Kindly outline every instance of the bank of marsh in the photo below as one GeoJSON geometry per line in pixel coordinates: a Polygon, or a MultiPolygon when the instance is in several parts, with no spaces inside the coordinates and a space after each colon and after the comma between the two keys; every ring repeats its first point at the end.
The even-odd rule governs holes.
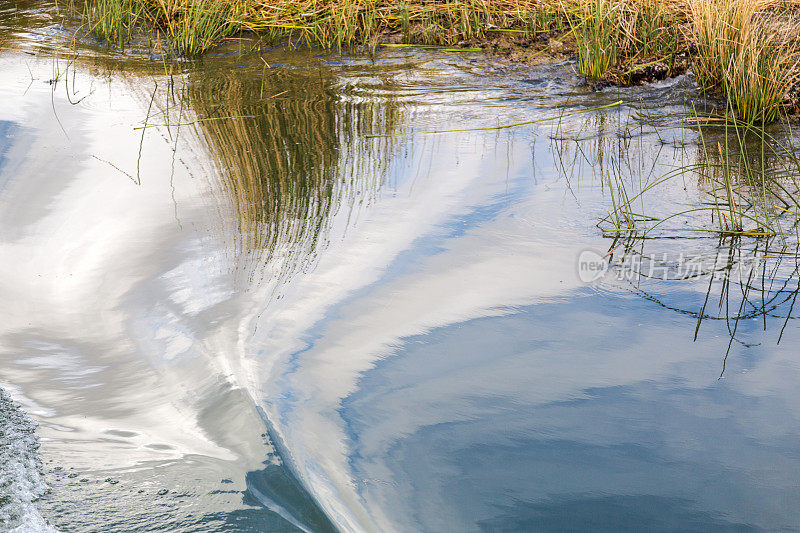
{"type": "Polygon", "coordinates": [[[271,3],[263,0],[86,0],[72,6],[83,13],[87,27],[99,37],[123,46],[135,32],[147,34],[152,45],[183,55],[198,55],[237,33],[252,32],[269,41],[286,40],[294,44],[336,49],[360,47],[371,50],[382,44],[399,45],[409,44],[469,48],[498,46],[535,50],[539,58],[555,52],[577,56],[577,69],[588,78],[606,83],[627,84],[673,76],[693,67],[702,91],[725,95],[740,119],[754,123],[775,121],[784,109],[796,107],[799,29],[796,0],[407,0],[398,3],[381,0],[279,0],[271,3]]]}

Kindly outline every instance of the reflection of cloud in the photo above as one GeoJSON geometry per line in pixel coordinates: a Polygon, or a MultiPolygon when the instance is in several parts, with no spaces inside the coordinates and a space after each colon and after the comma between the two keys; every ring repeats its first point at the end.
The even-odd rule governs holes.
{"type": "MultiPolygon", "coordinates": [[[[751,475],[765,475],[769,462],[753,442],[767,424],[787,416],[784,410],[756,409],[763,421],[737,425],[737,413],[728,411],[715,420],[710,413],[735,396],[746,411],[757,408],[744,392],[748,379],[717,383],[723,349],[714,334],[724,333],[725,323],[713,323],[698,343],[691,342],[692,321],[678,314],[665,314],[649,302],[610,287],[599,293],[578,283],[574,261],[593,240],[576,238],[574,226],[563,230],[554,218],[564,191],[516,193],[513,206],[497,206],[490,216],[482,216],[487,199],[502,195],[503,182],[479,179],[496,172],[479,149],[451,162],[446,138],[436,148],[437,157],[418,197],[412,192],[385,201],[361,220],[356,231],[330,247],[313,272],[287,287],[280,307],[269,307],[259,320],[258,345],[282,358],[265,361],[260,374],[267,409],[303,479],[348,528],[420,530],[472,529],[479,520],[514,522],[497,509],[513,501],[542,502],[542,513],[558,510],[545,502],[551,492],[579,507],[593,498],[592,493],[653,494],[653,501],[670,502],[682,524],[792,523],[791,510],[770,508],[769,498],[787,497],[795,489],[769,474],[763,485],[746,482],[751,475]],[[712,393],[730,383],[736,392],[721,398],[712,393]],[[686,442],[706,432],[710,435],[692,449],[686,442]],[[736,460],[741,453],[753,460],[736,460]]],[[[659,520],[635,501],[620,499],[621,509],[644,520],[659,520]]],[[[697,299],[691,283],[682,298],[679,287],[669,291],[673,299],[697,299]]],[[[524,173],[525,160],[512,158],[510,176],[524,173]]]]}
{"type": "MultiPolygon", "coordinates": [[[[261,470],[271,448],[251,398],[241,389],[248,331],[239,328],[241,315],[265,304],[239,289],[233,268],[260,271],[273,252],[285,262],[275,278],[291,278],[288,271],[312,264],[315,245],[326,241],[328,218],[338,214],[338,232],[350,226],[348,218],[373,200],[382,177],[378,171],[389,143],[362,137],[373,127],[389,128],[377,111],[389,109],[388,102],[342,107],[329,92],[332,79],[321,85],[319,101],[292,96],[283,106],[267,105],[247,128],[232,120],[210,127],[164,126],[167,103],[184,124],[202,114],[203,79],[182,95],[192,110],[175,111],[176,101],[157,102],[147,130],[137,130],[151,97],[131,97],[130,84],[141,90],[141,79],[131,71],[125,76],[111,73],[107,91],[101,89],[79,105],[69,105],[47,84],[32,85],[23,110],[13,105],[14,120],[27,126],[11,147],[16,171],[4,193],[21,201],[5,204],[0,212],[0,294],[0,367],[20,400],[37,407],[49,451],[87,469],[140,467],[147,462],[192,458],[244,481],[244,471],[261,470]],[[213,156],[221,172],[203,172],[203,162],[213,156]],[[283,152],[274,144],[293,141],[283,152]],[[233,226],[220,232],[220,220],[233,226]],[[69,137],[57,125],[65,124],[69,137]]],[[[220,68],[223,98],[233,112],[252,105],[252,71],[238,77],[220,68]],[[238,101],[230,91],[239,85],[238,101]]],[[[298,516],[326,522],[310,502],[292,494],[275,496],[298,516]]],[[[277,74],[278,80],[292,92],[308,93],[307,76],[277,74]]],[[[69,90],[100,82],[79,69],[69,90]]],[[[18,61],[7,74],[17,81],[27,69],[18,61]]],[[[0,87],[18,99],[16,83],[0,87]]],[[[262,297],[280,280],[268,279],[262,297]]],[[[167,93],[172,87],[160,76],[159,87],[167,93]]],[[[50,66],[44,62],[31,65],[35,72],[50,66]]],[[[0,119],[8,118],[0,101],[0,119]]]]}
{"type": "MultiPolygon", "coordinates": [[[[347,398],[339,411],[346,424],[353,478],[371,481],[362,485],[362,497],[373,505],[396,510],[392,519],[407,529],[444,529],[449,518],[468,529],[515,501],[545,503],[551,494],[576,499],[601,494],[651,494],[669,498],[692,498],[691,509],[760,525],[794,522],[793,508],[772,507],[772,503],[797,491],[789,480],[800,468],[795,459],[785,463],[786,475],[772,471],[775,450],[788,453],[790,437],[799,430],[792,403],[780,399],[797,395],[786,388],[770,393],[762,388],[755,397],[745,390],[752,379],[749,374],[718,383],[719,343],[710,340],[694,345],[688,336],[674,336],[682,322],[633,298],[586,298],[579,295],[520,309],[512,315],[464,322],[400,341],[394,353],[360,378],[358,391],[347,398]],[[774,436],[767,426],[782,425],[786,436],[774,436]],[[438,495],[432,502],[415,497],[421,493],[438,495]],[[698,359],[696,353],[710,353],[710,358],[698,359]],[[586,332],[585,324],[599,324],[586,332]]],[[[760,366],[785,368],[785,364],[767,357],[760,366]]]]}
{"type": "MultiPolygon", "coordinates": [[[[257,340],[266,352],[283,354],[295,369],[285,376],[280,369],[271,374],[263,374],[266,398],[287,397],[288,401],[273,404],[269,412],[279,430],[291,434],[285,440],[292,443],[289,453],[299,461],[313,457],[326,466],[324,471],[304,471],[322,484],[329,475],[340,497],[357,512],[358,500],[345,488],[353,484],[342,467],[348,463],[342,446],[348,441],[335,417],[329,414],[341,400],[354,391],[359,375],[391,352],[393,347],[405,337],[479,316],[504,315],[513,307],[556,295],[579,282],[572,271],[577,251],[568,247],[552,247],[522,236],[530,234],[530,221],[512,222],[506,227],[491,226],[485,235],[479,219],[474,233],[469,227],[470,214],[487,194],[503,194],[504,184],[493,181],[490,186],[479,177],[494,174],[493,162],[482,162],[482,150],[468,156],[446,148],[446,139],[436,146],[437,157],[424,183],[414,185],[422,192],[383,200],[380,211],[370,212],[359,222],[358,231],[347,235],[341,243],[332,243],[313,272],[286,289],[280,308],[270,309],[260,317],[261,330],[257,340]],[[294,339],[308,338],[320,327],[314,324],[331,313],[342,318],[333,322],[325,320],[323,337],[305,349],[294,339]],[[434,245],[433,257],[418,256],[419,239],[441,233],[443,248],[434,245]],[[413,276],[406,277],[405,272],[383,274],[397,261],[407,261],[413,276]],[[446,239],[450,224],[467,225],[465,237],[446,239]],[[301,435],[327,435],[321,442],[302,438],[301,435]],[[493,239],[490,235],[505,234],[505,239],[493,239]],[[571,267],[568,273],[562,269],[564,263],[571,267]],[[289,356],[302,351],[299,358],[289,356]]],[[[516,176],[529,155],[521,149],[514,156],[509,148],[510,176],[516,176]]],[[[367,518],[363,514],[357,521],[378,519],[378,528],[388,527],[379,517],[367,518]]]]}
{"type": "MultiPolygon", "coordinates": [[[[35,405],[40,405],[51,446],[87,441],[81,461],[93,467],[131,464],[143,460],[181,456],[192,453],[231,460],[238,454],[207,435],[199,411],[208,395],[224,396],[231,385],[219,380],[219,373],[197,334],[208,329],[208,316],[197,316],[197,301],[188,306],[171,296],[185,290],[202,294],[222,291],[219,265],[202,276],[178,278],[175,273],[193,269],[191,251],[199,249],[196,230],[183,230],[174,220],[173,190],[157,169],[159,164],[172,159],[170,147],[159,141],[144,144],[149,156],[143,167],[145,186],[137,187],[123,175],[89,154],[117,154],[114,163],[121,168],[135,168],[140,136],[130,126],[140,118],[139,104],[111,90],[104,108],[94,101],[96,108],[68,105],[60,95],[51,99],[51,87],[39,82],[28,91],[19,121],[26,125],[11,147],[15,163],[4,196],[18,201],[3,204],[0,250],[0,317],[0,344],[5,378],[35,405]],[[134,436],[125,439],[103,437],[107,429],[121,429],[134,436]],[[108,109],[112,102],[117,112],[113,119],[126,127],[108,127],[108,109]],[[53,115],[70,128],[67,138],[53,115]]],[[[205,211],[197,207],[198,186],[181,167],[175,175],[175,197],[182,207],[181,216],[198,226],[205,224],[205,211]]],[[[13,80],[29,76],[25,64],[18,62],[4,74],[13,80]]],[[[86,87],[92,78],[80,75],[76,86],[86,87]]],[[[30,67],[48,69],[52,66],[45,60],[30,67]]],[[[260,424],[251,406],[251,421],[260,424]]],[[[230,299],[229,285],[224,299],[230,299]]]]}
{"type": "MultiPolygon", "coordinates": [[[[795,494],[796,463],[790,443],[799,426],[794,408],[797,367],[778,350],[762,349],[745,378],[737,361],[727,382],[715,382],[720,363],[714,337],[725,324],[712,325],[700,343],[692,344],[683,318],[607,286],[592,288],[579,284],[575,270],[579,252],[596,243],[594,223],[604,201],[590,183],[577,215],[563,186],[530,188],[530,138],[526,132],[399,137],[391,147],[364,134],[390,129],[396,118],[390,99],[358,94],[359,83],[314,70],[268,73],[268,95],[286,90],[303,97],[260,99],[261,81],[253,71],[223,69],[182,77],[186,120],[232,115],[256,118],[199,122],[180,135],[201,161],[173,161],[174,127],[146,129],[139,188],[102,159],[133,172],[137,165],[143,100],[128,98],[120,80],[112,79],[113,97],[74,107],[56,104],[72,140],[66,144],[51,115],[49,88],[34,87],[29,111],[14,110],[13,121],[31,126],[17,142],[20,175],[9,182],[8,193],[27,200],[1,210],[0,278],[1,349],[3,375],[40,405],[48,438],[60,439],[68,453],[83,439],[83,462],[130,466],[152,458],[211,457],[269,487],[287,471],[261,467],[268,450],[250,395],[262,402],[300,478],[344,529],[439,529],[525,525],[531,515],[545,521],[564,511],[577,520],[603,504],[648,521],[661,519],[647,505],[663,505],[684,524],[791,523],[793,507],[769,504],[795,494]],[[191,179],[208,156],[215,162],[206,179],[191,179]],[[785,473],[769,471],[779,449],[785,473]]],[[[468,114],[452,118],[459,102],[449,83],[431,108],[420,94],[403,97],[421,122],[401,126],[430,129],[444,123],[486,121],[480,88],[469,94],[468,114]]],[[[314,504],[293,484],[294,496],[278,490],[265,496],[292,509],[314,504]]],[[[685,284],[669,295],[685,303],[688,293],[700,285],[685,284]]],[[[552,160],[535,154],[548,179],[552,160]]]]}
{"type": "MultiPolygon", "coordinates": [[[[515,501],[541,503],[543,512],[551,495],[578,500],[600,494],[651,494],[655,497],[690,499],[686,512],[764,526],[795,523],[794,508],[772,503],[796,497],[794,479],[800,468],[791,444],[800,427],[793,400],[797,366],[787,366],[787,355],[764,357],[755,368],[770,368],[793,376],[763,384],[761,376],[736,374],[718,383],[719,343],[711,339],[695,345],[688,335],[674,336],[684,327],[679,317],[663,318],[663,313],[634,298],[588,298],[576,293],[555,303],[538,302],[508,315],[464,321],[397,340],[392,351],[359,377],[358,386],[337,408],[341,434],[347,443],[345,468],[367,509],[387,510],[387,521],[402,530],[474,529],[476,522],[497,515],[497,508],[515,501]],[[775,453],[784,457],[780,471],[774,470],[775,453]],[[697,353],[711,354],[698,360],[697,353]]],[[[628,509],[630,519],[647,518],[645,509],[628,509]]],[[[291,421],[301,423],[308,413],[296,408],[291,421]]],[[[692,524],[688,516],[675,527],[685,530],[692,524]]],[[[335,331],[348,322],[345,318],[329,325],[335,331]]],[[[325,444],[318,444],[324,454],[333,453],[325,444]]],[[[297,382],[307,375],[301,368],[297,382]]],[[[317,434],[329,435],[327,426],[317,434]]]]}

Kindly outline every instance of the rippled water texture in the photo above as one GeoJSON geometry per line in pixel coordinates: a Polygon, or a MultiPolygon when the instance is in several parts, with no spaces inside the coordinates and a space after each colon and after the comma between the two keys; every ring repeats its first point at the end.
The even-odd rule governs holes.
{"type": "MultiPolygon", "coordinates": [[[[1,500],[31,513],[20,531],[42,530],[36,512],[62,531],[275,531],[794,530],[800,522],[800,403],[795,256],[775,253],[798,239],[724,239],[711,233],[617,245],[596,226],[612,207],[607,176],[646,181],[699,158],[699,131],[670,118],[686,110],[694,91],[690,77],[645,87],[590,93],[569,64],[513,66],[479,54],[382,50],[375,58],[273,48],[245,54],[240,42],[198,62],[160,60],[108,50],[87,38],[73,42],[74,29],[49,2],[8,2],[0,10],[0,385],[39,424],[37,445],[31,421],[2,396],[1,500]],[[578,276],[578,259],[586,249],[604,255],[611,249],[639,259],[588,284],[578,276]],[[680,272],[684,253],[737,265],[755,257],[748,279],[680,272]],[[50,491],[30,505],[42,492],[39,460],[50,491]],[[512,128],[485,129],[537,120],[512,128]]],[[[662,188],[653,209],[689,208],[704,201],[704,179],[685,175],[662,188]]],[[[0,505],[0,528],[14,525],[0,505]]]]}

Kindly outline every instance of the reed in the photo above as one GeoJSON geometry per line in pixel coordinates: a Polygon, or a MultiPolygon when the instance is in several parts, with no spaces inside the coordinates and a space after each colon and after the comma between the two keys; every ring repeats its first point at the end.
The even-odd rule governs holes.
{"type": "Polygon", "coordinates": [[[624,44],[627,48],[626,52],[631,55],[642,54],[647,57],[660,56],[666,56],[674,53],[682,45],[678,28],[686,19],[686,6],[680,2],[665,2],[661,0],[629,0],[626,5],[627,11],[623,26],[624,44]]]}
{"type": "MultiPolygon", "coordinates": [[[[174,25],[168,26],[171,32],[171,39],[179,53],[187,55],[197,55],[213,46],[221,39],[238,31],[239,27],[236,21],[236,3],[218,0],[184,0],[176,2],[173,8],[180,13],[177,17],[173,14],[174,25]]],[[[162,5],[166,4],[161,0],[162,5]]]]}
{"type": "Polygon", "coordinates": [[[620,31],[621,26],[620,21],[619,3],[613,3],[609,0],[590,0],[583,4],[580,14],[580,22],[573,27],[576,39],[578,50],[580,72],[589,77],[598,78],[617,63],[620,31]]]}
{"type": "Polygon", "coordinates": [[[95,0],[85,6],[84,16],[88,21],[93,31],[99,38],[123,47],[131,39],[135,27],[143,15],[143,4],[137,0],[95,0]]]}
{"type": "Polygon", "coordinates": [[[255,31],[272,38],[287,38],[327,48],[340,48],[375,43],[377,36],[400,32],[406,42],[441,45],[454,45],[463,40],[482,38],[489,32],[508,30],[526,35],[531,31],[544,31],[566,27],[566,15],[574,9],[576,0],[560,1],[524,0],[408,0],[398,3],[385,0],[280,0],[271,3],[264,0],[85,0],[91,26],[99,36],[117,42],[117,36],[128,35],[127,30],[137,24],[142,24],[160,32],[170,39],[181,38],[184,43],[191,42],[191,46],[177,46],[183,52],[208,49],[221,39],[235,31],[245,29],[255,31]]]}
{"type": "Polygon", "coordinates": [[[100,38],[121,46],[130,40],[137,27],[153,29],[158,46],[166,47],[177,54],[188,56],[198,55],[217,44],[220,40],[242,30],[240,19],[246,8],[243,0],[236,1],[222,0],[90,0],[84,4],[84,16],[91,30],[100,38]]]}
{"type": "MultiPolygon", "coordinates": [[[[578,50],[580,72],[591,78],[600,78],[614,67],[653,59],[660,60],[672,55],[689,44],[678,34],[678,26],[686,20],[687,13],[684,5],[680,2],[660,0],[586,0],[573,12],[578,22],[571,24],[578,50]]],[[[564,16],[570,16],[568,10],[564,16]]]]}

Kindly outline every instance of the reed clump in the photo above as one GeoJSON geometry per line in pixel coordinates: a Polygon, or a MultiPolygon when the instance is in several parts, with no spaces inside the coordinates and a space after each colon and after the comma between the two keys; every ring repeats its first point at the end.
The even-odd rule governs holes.
{"type": "Polygon", "coordinates": [[[697,52],[695,63],[695,71],[700,86],[706,90],[719,91],[725,94],[740,119],[750,123],[775,121],[778,117],[787,95],[797,85],[800,50],[797,39],[800,34],[800,26],[792,8],[784,3],[765,0],[693,0],[690,5],[697,52]]]}
{"type": "Polygon", "coordinates": [[[241,18],[246,11],[247,0],[89,0],[84,7],[84,16],[91,30],[100,38],[122,45],[131,38],[136,28],[152,30],[154,39],[161,47],[168,47],[177,54],[189,56],[198,55],[219,43],[219,41],[242,30],[241,18]]]}
{"type": "Polygon", "coordinates": [[[620,43],[621,18],[620,3],[613,3],[609,0],[591,0],[584,3],[581,10],[581,19],[579,23],[573,30],[575,34],[578,51],[580,72],[589,77],[598,78],[617,63],[618,51],[620,43]]]}
{"type": "Polygon", "coordinates": [[[98,37],[121,47],[131,38],[136,25],[143,14],[143,4],[137,0],[96,0],[86,6],[85,14],[87,19],[91,22],[93,31],[98,37]]]}

